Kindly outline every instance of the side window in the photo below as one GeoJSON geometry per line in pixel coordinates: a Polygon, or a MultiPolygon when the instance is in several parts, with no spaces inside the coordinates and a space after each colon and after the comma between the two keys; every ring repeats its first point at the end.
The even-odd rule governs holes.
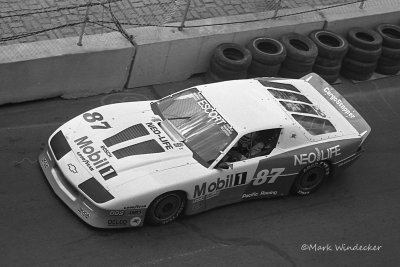
{"type": "Polygon", "coordinates": [[[271,153],[271,151],[275,148],[278,141],[281,129],[268,129],[247,134],[241,137],[238,141],[225,156],[220,162],[234,162],[244,160],[261,156],[265,156],[271,153]]]}

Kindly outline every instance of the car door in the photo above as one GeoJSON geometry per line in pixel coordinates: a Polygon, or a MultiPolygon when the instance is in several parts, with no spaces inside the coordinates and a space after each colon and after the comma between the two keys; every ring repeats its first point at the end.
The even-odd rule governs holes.
{"type": "Polygon", "coordinates": [[[216,166],[213,171],[216,178],[213,179],[208,183],[203,184],[197,191],[197,195],[204,194],[206,199],[206,207],[207,209],[248,199],[262,197],[269,197],[281,194],[283,191],[278,189],[286,186],[285,179],[277,179],[284,174],[285,168],[277,163],[279,156],[279,151],[274,151],[279,138],[281,129],[268,129],[247,134],[242,136],[236,145],[231,148],[216,166]],[[235,153],[236,158],[230,160],[228,156],[232,151],[240,151],[247,155],[240,157],[235,153]],[[250,142],[250,146],[249,150],[238,148],[241,140],[247,140],[241,142],[250,142]],[[264,145],[259,145],[261,140],[264,145]],[[258,135],[258,139],[253,136],[258,135]],[[251,140],[254,139],[254,144],[251,140]],[[257,149],[253,150],[254,146],[257,149]]]}

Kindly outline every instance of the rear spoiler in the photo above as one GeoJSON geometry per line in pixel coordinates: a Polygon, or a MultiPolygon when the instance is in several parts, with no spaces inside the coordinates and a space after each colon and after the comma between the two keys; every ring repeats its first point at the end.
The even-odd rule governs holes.
{"type": "Polygon", "coordinates": [[[329,84],[323,79],[315,73],[311,73],[301,78],[301,79],[307,82],[311,85],[333,106],[339,111],[342,115],[357,131],[361,137],[363,142],[371,131],[371,128],[368,124],[363,118],[346,99],[329,84]]]}

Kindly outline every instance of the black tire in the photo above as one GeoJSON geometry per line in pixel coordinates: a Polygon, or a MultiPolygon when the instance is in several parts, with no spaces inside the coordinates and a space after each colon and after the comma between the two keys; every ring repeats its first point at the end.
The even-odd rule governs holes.
{"type": "Polygon", "coordinates": [[[315,64],[322,66],[330,67],[337,66],[341,64],[343,58],[331,59],[326,58],[319,56],[318,56],[315,61],[315,64]]]}
{"type": "Polygon", "coordinates": [[[349,30],[347,35],[347,39],[349,43],[359,48],[367,50],[376,50],[382,47],[382,38],[380,34],[373,30],[364,28],[357,27],[349,30]]]}
{"type": "Polygon", "coordinates": [[[367,72],[363,73],[355,72],[354,71],[343,68],[341,70],[341,74],[342,76],[352,80],[360,81],[364,81],[370,79],[372,76],[374,72],[367,72]]]}
{"type": "Polygon", "coordinates": [[[181,192],[174,191],[176,192],[169,192],[159,196],[152,202],[147,211],[146,216],[146,222],[152,225],[161,225],[169,223],[175,220],[181,214],[183,210],[185,205],[186,199],[185,195],[181,192]]]}
{"type": "Polygon", "coordinates": [[[309,37],[316,45],[318,49],[318,56],[320,56],[329,59],[335,59],[342,58],[346,54],[348,47],[348,43],[346,39],[336,33],[324,30],[318,30],[312,31],[309,35],[309,37]]]}
{"type": "Polygon", "coordinates": [[[244,47],[238,44],[232,43],[224,43],[219,45],[218,45],[214,52],[214,58],[216,62],[224,68],[232,70],[244,70],[248,68],[251,63],[252,57],[250,51],[244,47]]]}
{"type": "Polygon", "coordinates": [[[223,79],[222,79],[213,73],[209,71],[208,71],[205,76],[206,83],[214,83],[223,81],[223,79]]]}
{"type": "Polygon", "coordinates": [[[253,77],[251,78],[258,77],[273,77],[277,76],[281,65],[282,64],[270,65],[263,64],[253,59],[253,60],[247,72],[249,77],[253,77]]]}
{"type": "Polygon", "coordinates": [[[322,161],[320,162],[316,162],[309,165],[302,169],[297,176],[292,186],[291,191],[294,194],[304,196],[316,191],[322,184],[324,180],[330,173],[330,168],[328,163],[322,161]]]}
{"type": "Polygon", "coordinates": [[[295,78],[297,79],[302,77],[310,73],[312,71],[302,71],[304,72],[295,71],[282,67],[281,67],[279,71],[279,76],[285,78],[295,78]]]}
{"type": "Polygon", "coordinates": [[[287,57],[299,61],[310,61],[314,61],[318,54],[318,49],[315,43],[309,38],[303,35],[296,33],[288,33],[290,34],[283,35],[280,39],[287,51],[287,57]]]}
{"type": "Polygon", "coordinates": [[[387,67],[399,65],[400,63],[400,59],[395,59],[387,57],[383,57],[383,55],[378,61],[378,65],[385,66],[389,66],[387,67]]]}
{"type": "Polygon", "coordinates": [[[294,60],[291,58],[287,57],[283,62],[281,65],[281,67],[294,71],[299,72],[304,72],[309,71],[310,73],[314,64],[315,60],[311,61],[305,62],[294,60]]]}
{"type": "Polygon", "coordinates": [[[391,48],[400,49],[400,26],[395,25],[391,24],[380,24],[377,28],[377,32],[382,36],[383,40],[383,46],[385,46],[391,48]]]}
{"type": "Polygon", "coordinates": [[[349,49],[347,54],[346,57],[355,60],[362,62],[373,62],[377,61],[380,57],[382,52],[382,48],[380,48],[376,50],[367,50],[359,48],[351,44],[349,44],[349,49]]]}
{"type": "Polygon", "coordinates": [[[373,62],[362,62],[348,58],[344,58],[342,64],[342,68],[353,72],[364,73],[373,73],[377,65],[377,61],[373,62]]]}
{"type": "Polygon", "coordinates": [[[337,81],[340,75],[340,72],[337,73],[332,75],[320,74],[319,73],[320,77],[321,77],[327,82],[331,84],[332,84],[337,81]]]}
{"type": "Polygon", "coordinates": [[[341,65],[340,64],[335,66],[330,67],[324,66],[317,64],[316,63],[313,67],[313,72],[314,72],[320,75],[324,74],[325,75],[338,75],[340,71],[341,67],[341,65]]]}
{"type": "Polygon", "coordinates": [[[270,65],[276,65],[281,63],[286,57],[286,49],[281,42],[277,40],[272,38],[263,37],[259,37],[251,40],[247,45],[248,50],[252,53],[253,62],[255,60],[263,64],[270,65]]]}
{"type": "Polygon", "coordinates": [[[400,48],[398,49],[391,48],[383,46],[382,49],[382,56],[395,59],[400,59],[400,48]]]}
{"type": "Polygon", "coordinates": [[[375,71],[376,72],[385,75],[396,75],[400,70],[400,64],[391,66],[383,65],[379,65],[379,63],[375,71]]]}
{"type": "Polygon", "coordinates": [[[210,60],[210,67],[209,71],[214,74],[222,80],[228,80],[243,79],[247,77],[247,69],[243,70],[232,70],[224,68],[223,66],[219,65],[215,59],[210,60]]]}

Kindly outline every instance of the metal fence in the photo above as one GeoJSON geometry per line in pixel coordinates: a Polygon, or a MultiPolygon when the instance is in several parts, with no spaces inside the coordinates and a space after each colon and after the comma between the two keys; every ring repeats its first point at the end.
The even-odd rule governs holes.
{"type": "Polygon", "coordinates": [[[272,11],[270,19],[281,18],[281,10],[286,9],[284,17],[299,12],[297,8],[302,8],[302,14],[328,8],[337,10],[338,14],[349,10],[363,8],[367,3],[380,1],[378,0],[127,0],[0,0],[0,45],[4,45],[77,36],[77,45],[82,45],[85,35],[106,33],[117,30],[129,38],[124,29],[148,26],[166,27],[168,23],[177,22],[177,30],[185,30],[187,21],[268,11],[272,11]]]}

